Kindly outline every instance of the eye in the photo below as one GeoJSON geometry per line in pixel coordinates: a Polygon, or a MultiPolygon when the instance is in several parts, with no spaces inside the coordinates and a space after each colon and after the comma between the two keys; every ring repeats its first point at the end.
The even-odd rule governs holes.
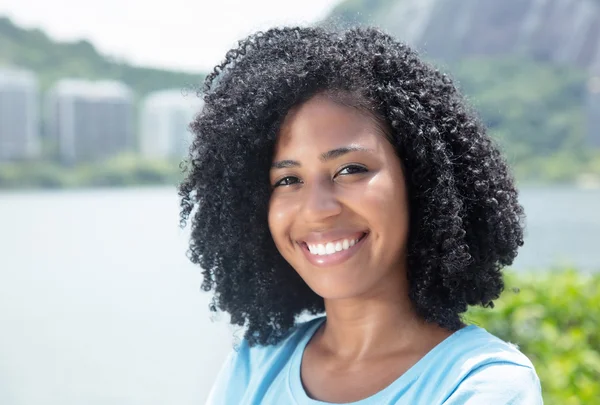
{"type": "Polygon", "coordinates": [[[296,184],[300,182],[300,181],[297,177],[293,176],[287,176],[277,181],[273,186],[273,188],[279,187],[282,186],[288,186],[296,184]]]}
{"type": "Polygon", "coordinates": [[[342,176],[355,174],[360,173],[364,173],[368,171],[366,167],[359,165],[354,164],[350,164],[342,168],[336,175],[342,175],[342,176]]]}

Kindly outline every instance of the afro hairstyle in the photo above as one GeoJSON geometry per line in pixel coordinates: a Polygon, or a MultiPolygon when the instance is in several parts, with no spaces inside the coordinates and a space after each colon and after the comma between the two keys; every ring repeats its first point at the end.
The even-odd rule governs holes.
{"type": "Polygon", "coordinates": [[[491,307],[504,288],[501,269],[512,263],[523,240],[523,215],[514,181],[498,148],[486,133],[485,127],[457,89],[451,78],[422,60],[414,50],[378,29],[366,27],[338,31],[319,27],[282,27],[256,33],[242,40],[205,79],[201,94],[205,104],[189,126],[195,137],[183,166],[185,178],[179,186],[181,226],[192,223],[188,257],[200,266],[203,275],[202,290],[214,292],[210,310],[230,313],[230,323],[245,327],[245,338],[251,346],[277,344],[292,328],[301,314],[318,314],[324,312],[324,300],[312,290],[278,252],[268,228],[268,207],[271,191],[269,174],[275,142],[280,126],[290,110],[320,93],[344,94],[386,125],[388,138],[405,168],[410,217],[407,253],[409,296],[419,316],[448,330],[458,330],[462,325],[461,315],[472,305],[491,307]]]}

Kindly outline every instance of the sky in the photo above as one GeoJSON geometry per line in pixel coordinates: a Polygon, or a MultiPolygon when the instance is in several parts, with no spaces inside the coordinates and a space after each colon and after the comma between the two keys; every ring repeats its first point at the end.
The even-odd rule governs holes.
{"type": "Polygon", "coordinates": [[[239,39],[257,30],[263,30],[275,25],[301,24],[305,25],[317,21],[326,15],[340,0],[166,0],[156,1],[148,0],[0,0],[0,16],[7,16],[20,26],[28,28],[40,28],[53,38],[59,40],[74,40],[85,39],[93,43],[100,52],[138,65],[188,71],[207,71],[221,61],[227,51],[235,45],[239,39]]]}

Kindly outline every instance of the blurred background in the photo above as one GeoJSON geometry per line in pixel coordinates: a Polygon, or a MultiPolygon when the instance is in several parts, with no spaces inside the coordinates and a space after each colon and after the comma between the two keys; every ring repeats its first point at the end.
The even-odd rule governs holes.
{"type": "Polygon", "coordinates": [[[99,3],[79,0],[0,0],[0,405],[77,404],[202,404],[234,338],[242,333],[227,326],[228,317],[208,313],[209,295],[200,291],[200,271],[185,258],[189,230],[179,228],[177,183],[181,178],[179,165],[192,138],[186,126],[203,105],[197,93],[204,77],[242,37],[254,31],[278,25],[377,25],[419,50],[422,56],[453,76],[501,146],[517,178],[527,217],[526,242],[507,277],[507,290],[494,310],[470,311],[467,318],[517,345],[533,360],[542,381],[546,404],[600,404],[600,198],[600,0],[305,0],[301,2],[258,0],[144,2],[140,0],[105,0],[99,3]]]}

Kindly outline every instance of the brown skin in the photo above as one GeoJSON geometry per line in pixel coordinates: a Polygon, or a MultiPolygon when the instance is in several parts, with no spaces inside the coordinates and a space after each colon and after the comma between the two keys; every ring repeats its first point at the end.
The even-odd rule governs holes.
{"type": "Polygon", "coordinates": [[[272,169],[269,177],[274,188],[269,206],[269,227],[278,250],[313,290],[324,298],[327,320],[310,341],[303,355],[301,370],[302,381],[308,396],[323,401],[337,403],[357,401],[377,393],[398,378],[434,347],[452,333],[438,326],[425,323],[416,314],[408,296],[408,283],[406,277],[406,247],[408,235],[409,213],[407,193],[401,162],[375,119],[364,112],[337,104],[323,96],[316,96],[289,113],[281,128],[273,159],[274,163],[289,160],[296,161],[300,166],[272,169]],[[302,248],[302,241],[308,238],[318,238],[330,231],[351,233],[364,232],[368,235],[351,257],[342,263],[324,267],[311,264],[302,248]],[[348,152],[328,160],[322,160],[322,154],[341,147],[359,147],[366,150],[348,152]]]}

